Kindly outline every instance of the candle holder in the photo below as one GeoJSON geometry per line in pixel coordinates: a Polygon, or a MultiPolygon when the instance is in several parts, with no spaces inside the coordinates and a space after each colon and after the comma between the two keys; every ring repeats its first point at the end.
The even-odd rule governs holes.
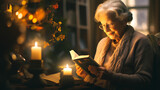
{"type": "Polygon", "coordinates": [[[39,88],[43,87],[47,85],[47,82],[39,76],[41,75],[39,74],[43,73],[44,69],[43,71],[43,60],[30,60],[30,65],[29,72],[33,74],[33,78],[30,79],[26,84],[28,87],[39,88]]]}
{"type": "Polygon", "coordinates": [[[63,71],[62,70],[60,75],[60,79],[59,83],[60,81],[60,86],[61,88],[65,88],[70,87],[74,85],[74,79],[72,75],[64,75],[63,71]]]}

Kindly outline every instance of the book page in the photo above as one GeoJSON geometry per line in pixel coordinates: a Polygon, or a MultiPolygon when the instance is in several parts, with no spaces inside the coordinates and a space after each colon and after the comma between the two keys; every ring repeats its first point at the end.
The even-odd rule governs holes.
{"type": "MultiPolygon", "coordinates": [[[[53,82],[57,84],[59,84],[60,77],[60,73],[62,72],[58,72],[58,73],[47,75],[45,75],[45,74],[41,76],[42,79],[47,80],[53,82]]],[[[76,81],[81,80],[80,78],[76,77],[73,76],[74,80],[78,80],[76,81]]]]}
{"type": "Polygon", "coordinates": [[[70,53],[72,60],[75,60],[73,59],[79,56],[74,50],[71,50],[70,53]]]}
{"type": "Polygon", "coordinates": [[[61,72],[49,75],[42,76],[42,79],[48,80],[58,84],[60,79],[60,73],[61,72]]]}
{"type": "Polygon", "coordinates": [[[90,56],[88,55],[81,55],[79,56],[74,58],[74,60],[77,59],[88,58],[90,56]]]}

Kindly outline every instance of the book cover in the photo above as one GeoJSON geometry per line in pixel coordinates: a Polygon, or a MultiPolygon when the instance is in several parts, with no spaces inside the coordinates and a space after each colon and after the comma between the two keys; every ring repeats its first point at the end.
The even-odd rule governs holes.
{"type": "Polygon", "coordinates": [[[91,73],[88,69],[89,64],[90,65],[94,66],[99,67],[99,64],[91,57],[89,56],[91,55],[79,55],[73,50],[71,50],[70,53],[71,57],[73,61],[74,62],[81,67],[84,71],[90,75],[90,76],[95,77],[95,75],[91,73]]]}

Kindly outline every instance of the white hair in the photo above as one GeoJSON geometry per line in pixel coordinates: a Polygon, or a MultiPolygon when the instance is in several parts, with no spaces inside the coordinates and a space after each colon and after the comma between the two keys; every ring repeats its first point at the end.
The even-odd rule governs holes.
{"type": "Polygon", "coordinates": [[[105,13],[107,15],[108,12],[110,11],[115,13],[116,15],[117,16],[115,18],[119,19],[119,20],[128,22],[132,21],[132,14],[121,0],[109,0],[105,1],[105,2],[100,4],[97,8],[95,15],[95,20],[99,22],[99,20],[100,14],[105,13]]]}

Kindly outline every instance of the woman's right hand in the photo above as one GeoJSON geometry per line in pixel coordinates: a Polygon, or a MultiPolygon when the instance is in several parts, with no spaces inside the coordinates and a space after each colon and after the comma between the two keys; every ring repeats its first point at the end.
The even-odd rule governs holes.
{"type": "Polygon", "coordinates": [[[76,64],[75,63],[76,69],[76,71],[77,75],[83,78],[84,78],[88,75],[87,74],[81,67],[76,64]]]}

